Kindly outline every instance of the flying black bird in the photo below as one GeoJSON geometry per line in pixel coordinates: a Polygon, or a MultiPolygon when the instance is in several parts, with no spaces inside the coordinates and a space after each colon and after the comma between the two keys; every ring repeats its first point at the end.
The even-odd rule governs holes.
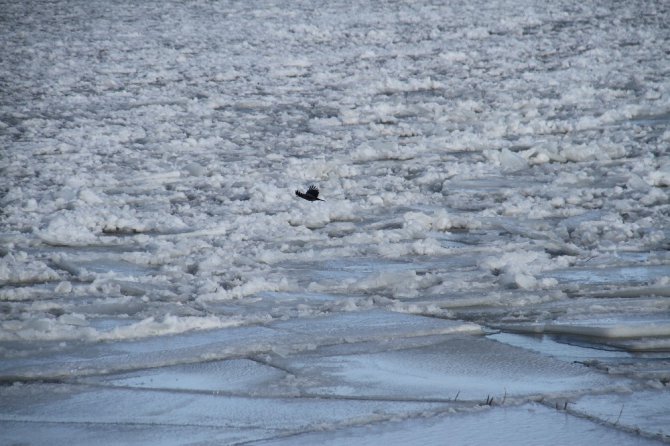
{"type": "Polygon", "coordinates": [[[313,185],[311,185],[307,191],[306,193],[303,193],[298,190],[295,191],[295,194],[300,197],[306,200],[311,201],[326,201],[319,198],[318,197],[319,193],[319,189],[313,185]]]}

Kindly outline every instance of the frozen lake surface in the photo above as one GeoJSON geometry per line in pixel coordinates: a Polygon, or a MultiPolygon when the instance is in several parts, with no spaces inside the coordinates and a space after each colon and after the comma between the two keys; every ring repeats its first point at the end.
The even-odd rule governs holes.
{"type": "Polygon", "coordinates": [[[657,444],[670,441],[670,8],[668,2],[479,1],[468,2],[250,1],[131,1],[0,1],[0,383],[0,444],[372,444],[657,444]],[[324,201],[307,202],[294,194],[316,184],[324,201]]]}

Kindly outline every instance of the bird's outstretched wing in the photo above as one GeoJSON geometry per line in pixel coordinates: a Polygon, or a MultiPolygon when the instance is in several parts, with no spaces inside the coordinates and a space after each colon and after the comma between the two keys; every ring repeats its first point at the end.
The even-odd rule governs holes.
{"type": "Polygon", "coordinates": [[[318,200],[319,191],[318,188],[313,185],[311,185],[307,191],[306,194],[318,200]]]}

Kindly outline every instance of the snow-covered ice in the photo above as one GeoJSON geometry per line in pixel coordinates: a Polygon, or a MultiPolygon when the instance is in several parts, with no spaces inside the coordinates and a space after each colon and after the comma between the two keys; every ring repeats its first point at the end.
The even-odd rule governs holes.
{"type": "Polygon", "coordinates": [[[670,439],[667,388],[670,378],[670,57],[670,6],[667,2],[537,1],[408,2],[312,1],[30,1],[0,3],[0,382],[0,443],[280,444],[443,444],[450,434],[454,443],[541,444],[649,444],[670,439]],[[293,194],[317,184],[324,202],[306,202],[293,194]]]}

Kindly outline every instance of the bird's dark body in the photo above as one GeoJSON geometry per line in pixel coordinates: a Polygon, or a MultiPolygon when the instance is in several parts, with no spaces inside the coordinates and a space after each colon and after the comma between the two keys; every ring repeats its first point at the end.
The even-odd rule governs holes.
{"type": "Polygon", "coordinates": [[[295,192],[296,195],[306,200],[311,201],[326,201],[319,198],[318,199],[319,191],[314,185],[310,186],[306,193],[303,193],[297,190],[295,192]]]}

